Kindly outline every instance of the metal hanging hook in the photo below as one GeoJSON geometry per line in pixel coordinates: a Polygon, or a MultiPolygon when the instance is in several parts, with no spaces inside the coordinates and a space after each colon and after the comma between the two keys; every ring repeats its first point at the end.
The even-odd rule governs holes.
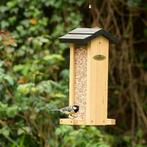
{"type": "Polygon", "coordinates": [[[88,8],[91,9],[92,8],[91,1],[92,0],[89,0],[89,4],[88,8]]]}

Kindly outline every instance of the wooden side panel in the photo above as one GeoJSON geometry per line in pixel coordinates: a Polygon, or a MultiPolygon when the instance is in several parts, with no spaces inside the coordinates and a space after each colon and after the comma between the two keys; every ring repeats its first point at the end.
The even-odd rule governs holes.
{"type": "Polygon", "coordinates": [[[107,101],[108,83],[108,48],[109,43],[107,39],[101,36],[99,37],[98,37],[93,40],[92,41],[88,48],[88,74],[87,72],[88,78],[88,82],[87,87],[88,91],[87,101],[87,115],[86,113],[87,122],[92,123],[98,123],[105,122],[107,118],[107,101]],[[106,58],[102,59],[95,60],[93,57],[97,55],[101,55],[106,58]]]}
{"type": "Polygon", "coordinates": [[[92,103],[91,103],[93,100],[93,98],[91,98],[91,88],[92,90],[91,85],[91,41],[88,45],[87,52],[87,59],[88,57],[87,62],[87,96],[86,100],[87,98],[86,109],[86,122],[89,123],[93,123],[93,119],[94,121],[93,117],[92,110],[91,111],[92,107],[92,103]]]}
{"type": "Polygon", "coordinates": [[[74,86],[75,74],[75,70],[74,55],[74,46],[72,43],[70,46],[70,76],[69,91],[69,105],[73,105],[75,100],[74,99],[75,95],[74,90],[74,86]]]}

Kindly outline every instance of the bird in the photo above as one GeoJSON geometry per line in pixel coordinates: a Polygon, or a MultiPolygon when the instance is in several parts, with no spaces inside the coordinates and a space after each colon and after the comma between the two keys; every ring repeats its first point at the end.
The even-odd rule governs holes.
{"type": "Polygon", "coordinates": [[[75,118],[76,114],[79,110],[79,106],[78,105],[74,105],[73,106],[69,106],[62,108],[53,110],[56,111],[58,111],[67,115],[68,115],[69,118],[75,118]]]}

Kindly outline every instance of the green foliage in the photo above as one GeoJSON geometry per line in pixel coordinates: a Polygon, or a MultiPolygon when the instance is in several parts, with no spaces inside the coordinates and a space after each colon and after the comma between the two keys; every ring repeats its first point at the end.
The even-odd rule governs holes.
{"type": "Polygon", "coordinates": [[[78,147],[76,146],[83,147],[108,147],[112,146],[113,142],[113,137],[106,134],[104,134],[99,130],[95,127],[90,127],[82,126],[75,129],[73,127],[69,126],[60,126],[60,127],[56,129],[56,134],[58,135],[60,140],[63,139],[64,141],[61,146],[62,147],[66,146],[67,147],[78,147]]]}
{"type": "Polygon", "coordinates": [[[84,1],[75,2],[71,0],[67,1],[63,0],[59,1],[51,0],[34,0],[30,1],[26,0],[9,0],[9,1],[0,1],[0,11],[1,15],[0,20],[0,63],[0,133],[0,146],[10,146],[14,147],[17,146],[21,147],[34,146],[46,146],[49,142],[53,147],[55,143],[55,135],[53,131],[57,125],[59,117],[57,113],[53,114],[54,113],[50,110],[67,105],[68,89],[68,68],[65,63],[67,62],[63,56],[64,51],[68,46],[59,43],[58,37],[67,31],[78,26],[82,19],[80,13],[76,8],[81,6],[84,1]]]}
{"type": "Polygon", "coordinates": [[[140,5],[142,1],[143,0],[128,0],[128,5],[131,7],[135,7],[140,5]]]}

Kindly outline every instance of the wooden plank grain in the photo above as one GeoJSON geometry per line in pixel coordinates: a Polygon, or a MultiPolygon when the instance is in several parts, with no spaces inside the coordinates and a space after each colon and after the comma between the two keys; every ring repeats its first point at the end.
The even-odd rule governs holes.
{"type": "Polygon", "coordinates": [[[75,69],[74,54],[74,44],[70,44],[70,79],[69,83],[70,81],[69,88],[69,105],[73,106],[71,105],[73,105],[75,100],[74,101],[75,95],[74,90],[75,76],[75,69]]]}

